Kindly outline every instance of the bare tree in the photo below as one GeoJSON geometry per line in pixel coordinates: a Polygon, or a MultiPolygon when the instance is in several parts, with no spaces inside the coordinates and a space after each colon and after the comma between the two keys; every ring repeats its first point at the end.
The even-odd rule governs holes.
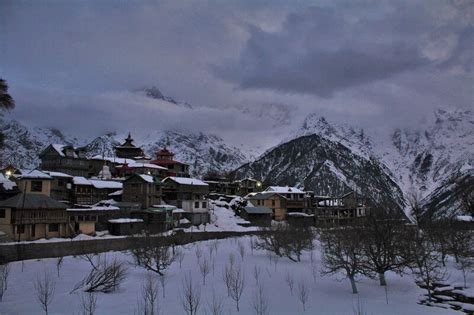
{"type": "Polygon", "coordinates": [[[179,263],[180,269],[182,268],[182,263],[184,259],[185,255],[183,251],[181,249],[177,249],[175,252],[175,255],[174,255],[176,259],[177,259],[179,263]]]}
{"type": "Polygon", "coordinates": [[[432,301],[432,290],[435,283],[445,280],[447,276],[446,270],[442,267],[441,254],[437,251],[437,247],[429,236],[421,230],[417,228],[407,228],[404,233],[403,244],[401,256],[407,263],[419,284],[428,290],[428,300],[432,301]]]}
{"type": "Polygon", "coordinates": [[[238,313],[240,310],[239,305],[245,285],[245,276],[240,266],[241,265],[235,265],[232,269],[231,275],[230,288],[230,297],[236,302],[236,306],[238,313]]]}
{"type": "Polygon", "coordinates": [[[239,255],[240,255],[242,261],[244,260],[245,252],[245,244],[243,242],[239,241],[238,244],[239,255]]]}
{"type": "Polygon", "coordinates": [[[205,258],[201,260],[203,261],[198,261],[199,265],[199,267],[203,280],[203,284],[205,287],[206,282],[206,278],[207,276],[210,272],[210,268],[208,260],[205,258]]]}
{"type": "Polygon", "coordinates": [[[223,298],[220,298],[216,296],[214,289],[213,288],[212,299],[212,300],[207,302],[208,306],[208,312],[212,315],[224,315],[224,302],[223,298]]]}
{"type": "Polygon", "coordinates": [[[183,283],[183,292],[181,298],[183,308],[188,315],[196,315],[199,308],[201,297],[200,291],[200,287],[193,284],[193,280],[190,272],[189,274],[185,275],[183,283]]]}
{"type": "Polygon", "coordinates": [[[312,229],[308,227],[295,226],[286,224],[279,224],[271,228],[265,229],[263,233],[258,236],[258,240],[254,246],[258,249],[262,249],[273,252],[277,257],[286,257],[292,261],[299,262],[301,259],[302,252],[306,250],[312,250],[314,234],[312,229]]]}
{"type": "Polygon", "coordinates": [[[378,276],[380,285],[386,286],[385,272],[389,271],[393,271],[398,273],[402,272],[405,266],[399,255],[400,250],[399,239],[401,236],[402,227],[405,223],[403,219],[394,212],[389,211],[387,208],[382,207],[372,212],[366,219],[364,226],[360,231],[363,235],[362,239],[363,241],[361,245],[363,250],[362,254],[365,258],[363,267],[367,269],[367,274],[378,276]]]}
{"type": "Polygon", "coordinates": [[[292,294],[293,296],[294,281],[294,277],[292,273],[291,273],[287,270],[285,278],[285,280],[290,289],[291,296],[292,294]]]}
{"type": "Polygon", "coordinates": [[[91,253],[93,254],[87,254],[79,255],[78,258],[82,260],[86,261],[91,265],[93,269],[97,269],[97,266],[101,264],[100,263],[103,258],[101,254],[95,253],[91,253]]]}
{"type": "Polygon", "coordinates": [[[309,289],[305,281],[302,279],[298,284],[298,291],[297,293],[299,301],[301,302],[303,307],[303,311],[306,311],[306,304],[308,300],[309,296],[309,289]]]}
{"type": "Polygon", "coordinates": [[[474,267],[474,256],[470,255],[464,255],[459,257],[458,262],[456,265],[457,267],[461,272],[463,276],[464,289],[465,288],[467,288],[467,274],[473,271],[474,267]]]}
{"type": "Polygon", "coordinates": [[[257,287],[253,296],[252,305],[255,311],[256,315],[268,315],[269,313],[269,303],[268,298],[265,292],[264,288],[262,284],[259,284],[257,287]]]}
{"type": "Polygon", "coordinates": [[[8,287],[8,281],[10,270],[10,265],[8,263],[0,265],[0,302],[2,301],[4,293],[7,291],[8,287]]]}
{"type": "Polygon", "coordinates": [[[200,261],[201,258],[203,254],[201,247],[198,244],[195,249],[195,254],[198,261],[200,261]]]}
{"type": "Polygon", "coordinates": [[[98,265],[92,268],[87,277],[86,277],[75,286],[71,293],[79,289],[82,289],[87,292],[102,292],[106,293],[115,291],[126,277],[127,275],[125,264],[115,259],[110,263],[104,258],[98,265]]]}
{"type": "Polygon", "coordinates": [[[253,274],[255,279],[256,285],[259,285],[261,281],[260,279],[261,273],[261,267],[256,265],[254,265],[254,269],[253,274]]]}
{"type": "Polygon", "coordinates": [[[144,282],[142,286],[141,292],[141,296],[137,302],[137,308],[135,312],[136,315],[159,315],[159,307],[158,286],[155,279],[150,275],[148,275],[144,282]]]}
{"type": "Polygon", "coordinates": [[[310,258],[310,269],[312,276],[314,282],[316,283],[318,270],[317,267],[316,260],[314,256],[314,251],[311,251],[310,258]]]}
{"type": "Polygon", "coordinates": [[[95,293],[91,292],[86,292],[88,293],[82,293],[80,297],[80,310],[81,308],[80,314],[85,315],[94,315],[96,311],[97,307],[97,296],[95,293]]]}
{"type": "Polygon", "coordinates": [[[167,275],[165,274],[161,276],[159,276],[159,280],[162,291],[162,295],[164,299],[166,296],[166,284],[168,280],[167,275]]]}
{"type": "Polygon", "coordinates": [[[161,276],[163,275],[165,270],[173,263],[176,257],[172,250],[171,246],[167,242],[152,241],[150,238],[149,240],[145,240],[145,244],[142,246],[138,246],[132,250],[132,254],[135,260],[135,262],[138,266],[142,266],[146,269],[153,272],[157,273],[161,276]]]}
{"type": "Polygon", "coordinates": [[[57,276],[59,277],[60,275],[60,271],[62,267],[64,259],[64,257],[62,256],[60,257],[58,257],[56,261],[57,276]]]}
{"type": "Polygon", "coordinates": [[[337,228],[324,230],[321,234],[322,255],[322,264],[323,266],[322,275],[335,274],[343,271],[346,278],[350,280],[353,294],[357,294],[356,277],[361,274],[365,274],[363,255],[361,244],[361,230],[354,226],[346,226],[337,228]]]}
{"type": "Polygon", "coordinates": [[[54,296],[56,283],[55,282],[50,274],[45,271],[42,276],[38,276],[34,284],[35,292],[37,300],[41,306],[44,311],[46,315],[48,314],[49,306],[52,301],[54,296]]]}

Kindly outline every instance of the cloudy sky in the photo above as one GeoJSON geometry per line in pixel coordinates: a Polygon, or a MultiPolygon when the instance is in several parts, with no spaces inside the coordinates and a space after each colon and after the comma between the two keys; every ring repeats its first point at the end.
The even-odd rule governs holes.
{"type": "Polygon", "coordinates": [[[368,127],[409,125],[436,108],[472,108],[474,97],[474,0],[375,1],[174,1],[0,1],[0,76],[7,80],[17,105],[11,116],[27,124],[60,128],[70,133],[92,136],[111,131],[164,129],[177,127],[241,137],[242,132],[269,138],[276,129],[282,133],[301,121],[306,114],[315,112],[330,119],[368,127]],[[167,104],[147,98],[135,90],[156,85],[163,94],[193,105],[194,109],[167,104]],[[262,117],[268,115],[276,118],[271,121],[262,117]]]}

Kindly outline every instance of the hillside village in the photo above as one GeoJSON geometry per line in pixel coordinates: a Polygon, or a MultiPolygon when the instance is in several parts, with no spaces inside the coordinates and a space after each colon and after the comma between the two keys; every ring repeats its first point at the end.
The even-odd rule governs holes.
{"type": "Polygon", "coordinates": [[[130,133],[122,144],[116,147],[114,156],[94,156],[88,159],[86,149],[52,143],[40,153],[41,164],[38,169],[17,169],[12,164],[2,169],[0,185],[0,229],[4,241],[29,241],[40,239],[73,237],[80,234],[94,235],[99,231],[107,230],[112,235],[154,234],[173,229],[210,224],[214,202],[237,200],[232,210],[244,219],[243,225],[268,226],[272,220],[298,220],[313,225],[365,216],[369,210],[368,203],[354,192],[349,192],[343,196],[332,197],[315,195],[313,191],[306,191],[296,187],[264,186],[260,180],[251,178],[229,179],[211,175],[202,179],[190,177],[188,164],[174,160],[174,154],[168,147],[164,147],[153,157],[146,156],[141,148],[135,145],[130,133]]]}

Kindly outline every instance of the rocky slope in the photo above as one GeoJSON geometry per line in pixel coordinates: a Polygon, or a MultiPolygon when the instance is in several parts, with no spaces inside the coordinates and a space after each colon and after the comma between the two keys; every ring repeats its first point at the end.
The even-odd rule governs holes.
{"type": "Polygon", "coordinates": [[[339,142],[333,141],[317,134],[313,134],[300,137],[277,146],[255,161],[244,165],[236,170],[233,175],[238,178],[249,176],[262,179],[265,184],[285,185],[301,187],[307,190],[312,190],[318,195],[340,196],[350,190],[356,190],[362,194],[370,197],[377,202],[388,204],[399,209],[404,209],[404,195],[398,186],[385,171],[384,167],[375,159],[365,157],[355,153],[349,148],[339,142]]]}

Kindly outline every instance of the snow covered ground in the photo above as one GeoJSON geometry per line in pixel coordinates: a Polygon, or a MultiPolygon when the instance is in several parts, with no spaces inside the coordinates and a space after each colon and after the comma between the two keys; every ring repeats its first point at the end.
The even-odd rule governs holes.
{"type": "MultiPolygon", "coordinates": [[[[420,314],[463,314],[452,310],[423,306],[416,303],[425,291],[416,286],[411,276],[401,277],[391,273],[387,274],[388,288],[388,304],[384,289],[378,285],[377,280],[363,279],[358,283],[359,295],[351,294],[350,284],[340,276],[321,277],[319,271],[321,265],[319,250],[313,251],[318,270],[315,281],[312,276],[309,252],[305,254],[301,262],[297,264],[281,257],[275,265],[264,251],[256,250],[252,253],[250,246],[252,236],[236,238],[205,241],[187,245],[182,248],[185,254],[181,268],[178,261],[174,262],[166,273],[165,297],[160,293],[160,314],[185,314],[181,302],[182,286],[184,275],[191,272],[194,282],[200,286],[201,300],[198,314],[205,314],[213,292],[224,301],[224,314],[255,314],[252,304],[256,289],[254,267],[260,268],[260,276],[265,288],[264,292],[269,302],[269,314],[354,314],[360,304],[364,314],[420,314]],[[223,270],[230,254],[234,255],[236,264],[240,264],[245,272],[245,288],[242,296],[240,313],[237,313],[234,301],[228,297],[223,277],[223,270]],[[202,255],[201,260],[207,259],[213,267],[203,286],[195,248],[200,248],[202,255]],[[304,282],[309,288],[309,297],[305,313],[297,297],[296,291],[300,282],[304,282]],[[287,271],[295,278],[294,295],[292,295],[285,279],[287,271]],[[214,243],[218,244],[217,254],[210,255],[210,249],[214,243]],[[239,252],[239,243],[244,245],[245,254],[242,260],[239,252]]],[[[91,267],[88,262],[74,257],[65,257],[58,277],[56,267],[57,258],[10,263],[11,268],[8,287],[0,306],[0,314],[41,314],[42,310],[35,299],[34,280],[45,271],[49,273],[55,278],[56,288],[54,298],[50,306],[50,314],[79,314],[80,293],[69,293],[80,280],[87,275],[91,267]]],[[[106,254],[110,260],[113,256],[128,263],[128,276],[117,293],[98,293],[98,306],[96,314],[133,314],[137,304],[137,298],[147,274],[157,275],[133,264],[133,259],[128,252],[111,252],[106,254]]],[[[461,282],[461,277],[453,268],[449,283],[461,282]]],[[[468,283],[474,283],[474,278],[471,273],[468,283]]]]}

